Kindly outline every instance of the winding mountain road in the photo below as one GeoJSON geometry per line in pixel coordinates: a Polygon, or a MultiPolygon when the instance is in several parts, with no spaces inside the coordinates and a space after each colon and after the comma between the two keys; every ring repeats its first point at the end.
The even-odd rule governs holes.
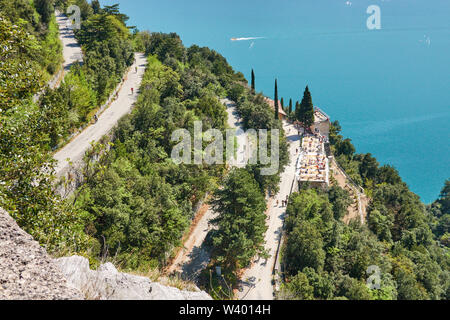
{"type": "Polygon", "coordinates": [[[97,142],[115,126],[119,119],[131,111],[134,104],[137,100],[138,93],[137,90],[140,86],[147,62],[146,56],[142,53],[135,53],[136,63],[130,69],[119,91],[117,97],[105,111],[98,117],[98,121],[85,129],[69,143],[56,153],[54,157],[58,162],[55,170],[58,177],[62,176],[70,166],[70,162],[75,163],[82,160],[85,153],[91,146],[91,142],[97,142]],[[134,93],[130,92],[133,87],[134,93]],[[137,72],[134,70],[137,66],[137,72]]]}

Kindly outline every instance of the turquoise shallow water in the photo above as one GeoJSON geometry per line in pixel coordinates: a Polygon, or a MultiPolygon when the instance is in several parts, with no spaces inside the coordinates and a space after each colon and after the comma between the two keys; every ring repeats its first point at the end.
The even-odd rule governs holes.
{"type": "Polygon", "coordinates": [[[258,90],[272,97],[274,80],[277,76],[280,95],[286,99],[300,100],[305,86],[309,85],[315,105],[319,106],[333,118],[341,122],[344,135],[352,138],[358,152],[371,152],[380,162],[394,165],[413,191],[420,195],[424,202],[429,203],[437,197],[445,179],[450,177],[450,131],[448,126],[450,118],[450,0],[355,0],[351,1],[331,0],[229,0],[225,1],[205,0],[184,1],[180,0],[161,1],[149,0],[103,0],[102,4],[120,3],[122,11],[130,16],[129,24],[144,30],[178,33],[186,45],[196,44],[212,48],[223,54],[234,68],[244,73],[249,79],[251,67],[255,69],[258,90]],[[368,30],[365,23],[369,16],[366,12],[368,5],[379,5],[381,12],[381,30],[368,30]],[[233,37],[263,37],[259,39],[243,41],[229,41],[233,37]]]}

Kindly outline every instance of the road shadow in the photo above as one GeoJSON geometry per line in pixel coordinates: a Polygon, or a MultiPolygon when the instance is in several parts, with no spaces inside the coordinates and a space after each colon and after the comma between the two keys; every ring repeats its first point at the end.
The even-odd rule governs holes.
{"type": "Polygon", "coordinates": [[[300,137],[296,134],[288,136],[287,135],[287,139],[291,142],[295,142],[300,141],[300,137]]]}
{"type": "Polygon", "coordinates": [[[204,243],[199,247],[198,246],[194,247],[189,256],[190,261],[182,266],[182,270],[181,277],[185,280],[196,282],[198,279],[202,270],[206,268],[210,260],[210,252],[211,248],[204,243]]]}
{"type": "Polygon", "coordinates": [[[257,281],[256,277],[252,276],[254,277],[250,277],[244,280],[240,280],[238,284],[238,291],[242,293],[244,293],[245,291],[246,294],[251,290],[256,287],[257,281]]]}
{"type": "Polygon", "coordinates": [[[79,48],[80,47],[79,44],[75,43],[69,43],[71,44],[67,44],[66,47],[79,48]]]}

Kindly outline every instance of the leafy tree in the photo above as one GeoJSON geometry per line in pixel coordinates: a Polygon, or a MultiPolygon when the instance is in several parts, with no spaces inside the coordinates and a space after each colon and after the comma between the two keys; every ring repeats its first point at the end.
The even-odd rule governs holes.
{"type": "Polygon", "coordinates": [[[34,4],[37,11],[41,16],[42,22],[46,24],[48,24],[49,23],[54,11],[53,2],[52,0],[34,0],[34,4]]]}
{"type": "Polygon", "coordinates": [[[342,219],[347,213],[348,208],[352,201],[350,198],[349,193],[348,191],[343,189],[338,186],[332,186],[328,192],[328,196],[329,200],[333,207],[334,219],[338,220],[342,219]]]}
{"type": "Polygon", "coordinates": [[[445,181],[445,185],[441,191],[438,202],[440,203],[442,212],[445,214],[450,214],[450,179],[449,179],[445,181]]]}
{"type": "Polygon", "coordinates": [[[345,297],[350,300],[372,300],[372,297],[370,291],[367,286],[363,283],[355,279],[348,276],[342,276],[339,281],[337,292],[337,295],[345,297]]]}
{"type": "Polygon", "coordinates": [[[278,294],[279,299],[286,300],[314,300],[314,287],[309,284],[308,277],[303,273],[299,272],[296,276],[292,277],[289,282],[283,284],[281,290],[282,291],[278,294]]]}
{"type": "Polygon", "coordinates": [[[91,5],[94,14],[99,14],[103,13],[99,0],[92,0],[91,5]]]}
{"type": "MultiPolygon", "coordinates": [[[[102,10],[103,13],[114,16],[125,25],[129,18],[128,16],[120,12],[119,8],[119,4],[113,4],[115,5],[108,6],[104,6],[104,7],[102,10]]],[[[98,8],[94,8],[94,6],[97,7],[93,2],[92,8],[93,6],[94,11],[98,8]]]]}
{"type": "Polygon", "coordinates": [[[223,188],[216,190],[211,204],[213,209],[220,215],[210,223],[218,227],[217,231],[212,237],[215,250],[215,256],[218,262],[232,269],[243,267],[249,264],[252,258],[256,255],[264,255],[264,237],[267,227],[265,223],[266,217],[265,215],[266,205],[264,197],[260,190],[258,185],[251,175],[243,169],[234,169],[225,180],[223,188]]]}
{"type": "Polygon", "coordinates": [[[37,41],[21,27],[12,23],[0,14],[0,106],[2,112],[4,112],[24,99],[28,98],[36,92],[42,84],[40,68],[36,61],[33,60],[33,56],[36,55],[40,47],[37,41]]]}
{"type": "Polygon", "coordinates": [[[286,271],[292,274],[298,271],[302,271],[304,268],[309,267],[319,271],[323,269],[325,257],[325,253],[323,249],[323,241],[321,235],[311,222],[305,221],[299,221],[289,235],[289,240],[286,246],[286,249],[283,256],[284,263],[286,267],[286,271]]]}

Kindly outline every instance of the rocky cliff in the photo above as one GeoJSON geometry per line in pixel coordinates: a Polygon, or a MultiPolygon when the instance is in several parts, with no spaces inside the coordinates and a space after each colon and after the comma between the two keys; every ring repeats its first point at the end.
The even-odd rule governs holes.
{"type": "Polygon", "coordinates": [[[95,271],[90,269],[88,259],[77,256],[55,259],[50,258],[45,249],[40,246],[31,236],[21,229],[14,220],[5,211],[0,208],[0,300],[79,300],[83,299],[102,300],[209,300],[213,299],[206,293],[198,290],[194,292],[181,290],[152,282],[147,278],[118,272],[116,268],[110,263],[103,264],[95,271]]]}
{"type": "Polygon", "coordinates": [[[14,220],[4,211],[0,207],[0,300],[77,300],[83,298],[80,292],[68,285],[65,278],[59,269],[46,252],[32,237],[21,229],[14,220]]]}
{"type": "Polygon", "coordinates": [[[95,271],[90,269],[88,259],[77,256],[57,259],[55,261],[67,279],[69,284],[83,293],[86,299],[99,300],[211,300],[212,298],[206,293],[199,290],[196,292],[186,291],[182,291],[176,288],[164,286],[158,283],[152,282],[145,277],[127,274],[118,272],[114,265],[110,263],[103,264],[95,271]]]}

